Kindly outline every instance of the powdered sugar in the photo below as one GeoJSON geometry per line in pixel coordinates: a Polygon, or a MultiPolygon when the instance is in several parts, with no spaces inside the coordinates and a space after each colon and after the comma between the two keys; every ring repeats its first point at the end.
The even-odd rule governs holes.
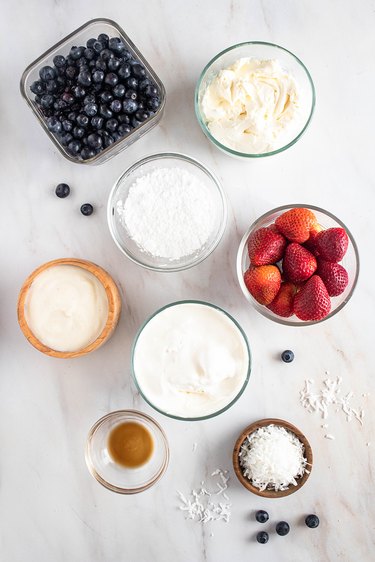
{"type": "Polygon", "coordinates": [[[127,230],[129,235],[144,252],[173,261],[195,253],[206,244],[214,227],[213,201],[208,189],[202,181],[183,168],[174,168],[156,168],[150,172],[136,179],[130,188],[126,201],[117,201],[117,210],[121,223],[127,230]]]}

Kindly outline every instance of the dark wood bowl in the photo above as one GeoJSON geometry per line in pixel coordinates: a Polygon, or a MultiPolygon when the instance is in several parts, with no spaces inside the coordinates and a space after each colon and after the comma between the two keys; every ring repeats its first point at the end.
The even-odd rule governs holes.
{"type": "Polygon", "coordinates": [[[248,490],[259,496],[266,498],[278,498],[287,496],[299,490],[306,482],[311,472],[313,461],[313,455],[311,447],[307,439],[300,430],[290,423],[280,419],[275,419],[269,418],[256,421],[245,428],[236,441],[233,452],[233,465],[236,475],[243,486],[248,490]],[[295,434],[297,438],[301,441],[304,446],[308,472],[305,471],[302,477],[297,480],[297,486],[291,485],[287,490],[281,491],[277,491],[270,489],[266,489],[262,491],[255,487],[248,478],[244,476],[242,469],[239,462],[239,455],[240,449],[247,436],[259,428],[270,425],[271,424],[281,426],[295,434]]]}

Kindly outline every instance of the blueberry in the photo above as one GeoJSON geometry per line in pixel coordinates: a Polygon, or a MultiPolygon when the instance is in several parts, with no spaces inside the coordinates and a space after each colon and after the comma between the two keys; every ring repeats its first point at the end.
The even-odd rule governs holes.
{"type": "Polygon", "coordinates": [[[128,125],[130,124],[130,120],[129,116],[125,114],[120,114],[122,115],[117,116],[119,123],[128,125]]]}
{"type": "Polygon", "coordinates": [[[100,107],[100,112],[99,110],[100,116],[101,116],[106,119],[111,119],[111,118],[113,114],[111,110],[109,109],[107,105],[103,104],[100,107]]]}
{"type": "Polygon", "coordinates": [[[157,87],[154,85],[150,84],[145,88],[144,93],[149,97],[157,97],[159,93],[157,87]]]}
{"type": "Polygon", "coordinates": [[[156,98],[151,98],[148,100],[147,101],[147,105],[148,109],[152,111],[156,111],[159,107],[160,105],[160,101],[158,97],[154,97],[156,98]]]}
{"type": "MultiPolygon", "coordinates": [[[[138,121],[142,122],[148,119],[150,115],[149,116],[149,112],[143,110],[139,110],[135,113],[135,117],[138,121]]],[[[138,107],[139,109],[139,104],[138,107]]]]}
{"type": "Polygon", "coordinates": [[[86,43],[87,48],[93,48],[94,43],[97,41],[95,38],[90,38],[86,43]]]}
{"type": "Polygon", "coordinates": [[[276,533],[281,536],[284,536],[288,534],[290,530],[290,527],[288,523],[284,521],[280,521],[276,526],[276,533]]]}
{"type": "Polygon", "coordinates": [[[56,111],[61,111],[67,108],[68,106],[68,105],[64,100],[60,99],[55,102],[54,102],[53,106],[56,111]]]}
{"type": "Polygon", "coordinates": [[[125,98],[135,100],[139,97],[138,96],[137,92],[133,89],[128,89],[125,93],[125,98]]]}
{"type": "Polygon", "coordinates": [[[86,95],[83,101],[83,105],[95,103],[96,100],[94,95],[90,94],[86,95]]]}
{"type": "Polygon", "coordinates": [[[80,84],[84,86],[89,86],[91,83],[91,76],[89,72],[85,70],[84,70],[80,72],[77,79],[80,84]]]}
{"type": "Polygon", "coordinates": [[[118,122],[116,119],[112,118],[113,119],[109,119],[106,123],[106,128],[110,133],[114,133],[118,127],[118,122]]]}
{"type": "Polygon", "coordinates": [[[98,111],[98,106],[94,103],[89,103],[84,106],[84,113],[89,116],[92,117],[96,115],[98,111]]]}
{"type": "Polygon", "coordinates": [[[138,104],[134,100],[130,99],[126,99],[123,103],[123,111],[128,114],[131,114],[136,112],[138,108],[138,104]]]}
{"type": "Polygon", "coordinates": [[[104,79],[104,72],[101,70],[95,70],[92,75],[92,79],[94,82],[95,83],[101,83],[104,79]]]}
{"type": "Polygon", "coordinates": [[[56,134],[60,133],[62,129],[62,125],[60,121],[54,116],[47,118],[47,124],[48,128],[52,133],[56,134]]]}
{"type": "Polygon", "coordinates": [[[80,209],[81,213],[86,216],[90,216],[93,212],[94,211],[93,206],[89,203],[85,203],[87,204],[83,204],[80,209]]]}
{"type": "Polygon", "coordinates": [[[256,536],[257,542],[261,544],[265,544],[268,542],[269,538],[269,536],[267,532],[263,531],[259,532],[258,532],[256,536]]]}
{"type": "Polygon", "coordinates": [[[84,58],[81,58],[76,61],[76,65],[78,66],[80,71],[86,70],[87,72],[89,69],[88,61],[84,58]]]}
{"type": "Polygon", "coordinates": [[[83,54],[85,49],[82,45],[82,47],[79,47],[73,46],[71,49],[69,54],[70,56],[73,60],[77,60],[82,57],[83,54]]]}
{"type": "Polygon", "coordinates": [[[110,73],[108,73],[105,77],[105,83],[113,87],[118,83],[118,75],[112,72],[110,73]]]}
{"type": "Polygon", "coordinates": [[[258,510],[255,515],[256,519],[259,523],[265,523],[267,522],[269,518],[269,514],[266,511],[262,510],[258,510]]]}
{"type": "Polygon", "coordinates": [[[104,120],[103,119],[102,117],[98,116],[93,116],[91,120],[91,126],[94,128],[99,130],[102,129],[104,120]]]}
{"type": "Polygon", "coordinates": [[[92,46],[92,47],[96,53],[100,53],[105,48],[102,42],[98,41],[95,41],[92,46]]]}
{"type": "Polygon", "coordinates": [[[139,101],[138,99],[137,104],[138,102],[138,110],[145,110],[145,102],[143,101],[139,101]]]}
{"type": "Polygon", "coordinates": [[[101,59],[98,59],[95,64],[96,68],[99,70],[106,71],[107,69],[107,65],[105,61],[101,59]]]}
{"type": "Polygon", "coordinates": [[[75,98],[81,98],[85,96],[86,92],[84,88],[82,86],[78,85],[74,87],[73,87],[72,91],[75,98]]]}
{"type": "Polygon", "coordinates": [[[130,133],[132,129],[129,125],[125,124],[121,124],[118,128],[118,130],[117,131],[120,136],[124,136],[130,133]]]}
{"type": "Polygon", "coordinates": [[[138,126],[141,125],[142,122],[136,119],[135,116],[132,116],[131,121],[131,126],[134,128],[140,127],[138,126]]]}
{"type": "Polygon", "coordinates": [[[115,57],[114,57],[109,60],[107,65],[109,70],[113,71],[117,71],[121,63],[121,61],[115,57]]]}
{"type": "Polygon", "coordinates": [[[81,127],[76,126],[73,130],[73,136],[77,139],[81,139],[83,138],[85,134],[85,130],[81,127]]]}
{"type": "Polygon", "coordinates": [[[91,133],[87,138],[87,145],[96,150],[99,150],[102,146],[102,138],[96,133],[91,133]]]}
{"type": "Polygon", "coordinates": [[[54,101],[54,99],[52,95],[50,94],[44,94],[41,98],[41,106],[44,108],[49,108],[53,105],[54,101]]]}
{"type": "Polygon", "coordinates": [[[68,92],[64,92],[61,97],[62,100],[69,105],[71,105],[75,100],[74,101],[74,96],[68,92]]]}
{"type": "Polygon", "coordinates": [[[59,76],[56,78],[56,82],[59,89],[60,90],[64,89],[66,85],[66,77],[64,76],[59,76]]]}
{"type": "Polygon", "coordinates": [[[151,83],[149,79],[147,78],[145,78],[139,82],[139,89],[140,91],[144,91],[151,83]]]}
{"type": "Polygon", "coordinates": [[[108,46],[109,38],[107,34],[103,33],[101,33],[98,37],[98,41],[99,41],[106,47],[108,46]]]}
{"type": "Polygon", "coordinates": [[[83,55],[85,59],[91,61],[95,56],[95,51],[91,48],[86,48],[84,51],[83,55]]]}
{"type": "Polygon", "coordinates": [[[108,91],[103,91],[99,96],[102,102],[106,104],[107,104],[113,100],[113,95],[108,91]]]}
{"type": "Polygon", "coordinates": [[[114,58],[114,54],[111,50],[106,48],[101,52],[100,56],[102,60],[108,63],[109,60],[113,58],[114,58]]]}
{"type": "Polygon", "coordinates": [[[133,76],[134,76],[139,79],[145,78],[146,76],[146,71],[144,67],[140,64],[137,63],[132,66],[132,70],[133,76]]]}
{"type": "Polygon", "coordinates": [[[80,127],[85,127],[87,126],[89,122],[89,118],[88,116],[83,114],[79,114],[76,119],[77,123],[80,127]]]}
{"type": "Polygon", "coordinates": [[[54,93],[57,91],[58,87],[56,80],[50,80],[45,83],[46,87],[46,92],[49,93],[54,93]]]}
{"type": "Polygon", "coordinates": [[[35,96],[34,100],[36,104],[40,106],[41,104],[41,96],[39,95],[35,95],[35,96]]]}
{"type": "Polygon", "coordinates": [[[132,77],[127,78],[125,82],[127,87],[133,89],[137,89],[138,87],[138,80],[134,77],[130,76],[132,77]]]}
{"type": "Polygon", "coordinates": [[[65,75],[71,80],[76,76],[77,71],[76,67],[72,66],[68,66],[65,71],[65,75]]]}
{"type": "Polygon", "coordinates": [[[109,39],[109,41],[108,45],[111,50],[117,53],[121,53],[126,50],[125,49],[125,45],[123,41],[118,37],[113,37],[109,39]]]}
{"type": "Polygon", "coordinates": [[[68,145],[73,139],[73,136],[68,132],[64,132],[66,133],[61,134],[58,138],[61,144],[64,146],[68,145]]]}
{"type": "Polygon", "coordinates": [[[310,514],[305,518],[305,522],[308,527],[311,528],[316,528],[318,527],[320,522],[318,516],[314,515],[315,514],[310,514]]]}
{"type": "Polygon", "coordinates": [[[131,73],[131,68],[129,64],[125,63],[126,64],[122,64],[118,70],[118,74],[121,79],[126,79],[130,77],[131,73]]]}
{"type": "Polygon", "coordinates": [[[104,147],[106,148],[114,143],[114,141],[113,137],[106,131],[101,132],[103,133],[102,135],[104,143],[104,147]]]}
{"type": "Polygon", "coordinates": [[[86,160],[91,158],[95,156],[96,154],[95,150],[91,149],[86,146],[81,151],[80,155],[83,160],[86,160]]]}
{"type": "Polygon", "coordinates": [[[42,81],[36,80],[38,81],[35,81],[31,84],[30,89],[34,94],[39,95],[44,93],[45,91],[45,85],[42,81]]]}
{"type": "Polygon", "coordinates": [[[120,100],[116,99],[112,101],[110,105],[110,109],[115,113],[120,113],[122,110],[122,104],[120,100]]]}
{"type": "Polygon", "coordinates": [[[56,185],[55,194],[60,198],[66,198],[70,193],[70,188],[68,184],[63,183],[56,185]]]}
{"type": "Polygon", "coordinates": [[[81,148],[81,142],[77,140],[72,140],[68,145],[68,151],[74,156],[78,155],[79,152],[80,154],[81,148]]]}
{"type": "Polygon", "coordinates": [[[117,84],[113,89],[113,93],[115,97],[119,98],[123,98],[125,94],[126,89],[124,85],[122,84],[117,84]]]}
{"type": "Polygon", "coordinates": [[[283,361],[286,363],[291,363],[294,359],[294,353],[290,350],[286,350],[282,352],[281,357],[282,361],[283,361]]]}
{"type": "Polygon", "coordinates": [[[65,67],[66,63],[66,60],[64,56],[60,55],[57,55],[53,58],[53,62],[56,68],[61,68],[65,67]]]}
{"type": "Polygon", "coordinates": [[[68,120],[69,119],[64,119],[61,124],[62,124],[62,128],[63,128],[65,132],[71,132],[73,128],[73,124],[72,121],[68,120]]]}
{"type": "Polygon", "coordinates": [[[116,142],[121,139],[121,137],[118,132],[114,132],[112,133],[111,134],[111,135],[113,139],[114,142],[116,142]]]}
{"type": "Polygon", "coordinates": [[[42,81],[45,81],[52,80],[56,77],[56,73],[55,69],[50,66],[45,66],[41,68],[39,72],[39,75],[42,81]]]}
{"type": "Polygon", "coordinates": [[[133,58],[130,52],[126,49],[125,49],[120,53],[118,53],[118,55],[123,61],[127,62],[129,61],[130,63],[133,59],[133,58]]]}
{"type": "Polygon", "coordinates": [[[67,117],[70,121],[75,122],[77,116],[76,112],[73,111],[71,112],[67,115],[67,117]]]}

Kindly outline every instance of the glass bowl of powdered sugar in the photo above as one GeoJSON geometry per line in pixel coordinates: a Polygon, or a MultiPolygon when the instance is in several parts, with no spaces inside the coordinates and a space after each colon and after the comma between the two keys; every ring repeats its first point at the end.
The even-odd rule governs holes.
{"type": "Polygon", "coordinates": [[[226,226],[227,212],[226,197],[216,176],[199,162],[188,156],[176,153],[161,153],[146,157],[135,163],[120,176],[110,194],[107,207],[109,229],[118,248],[130,259],[146,268],[158,271],[179,271],[192,267],[207,258],[220,242],[226,226]]]}

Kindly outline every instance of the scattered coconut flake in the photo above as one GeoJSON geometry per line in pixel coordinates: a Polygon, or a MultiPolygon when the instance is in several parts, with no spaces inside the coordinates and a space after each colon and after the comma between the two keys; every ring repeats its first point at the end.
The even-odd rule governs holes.
{"type": "Polygon", "coordinates": [[[366,445],[368,448],[371,444],[371,442],[367,442],[366,445]]]}
{"type": "Polygon", "coordinates": [[[192,452],[194,453],[196,451],[197,447],[197,443],[195,442],[194,441],[192,448],[192,452]]]}
{"type": "Polygon", "coordinates": [[[325,428],[323,429],[328,428],[328,424],[323,424],[322,423],[321,428],[325,428]]]}
{"type": "Polygon", "coordinates": [[[331,434],[326,434],[323,436],[327,439],[331,440],[335,440],[335,437],[331,434]]]}
{"type": "Polygon", "coordinates": [[[186,512],[186,519],[190,519],[206,523],[212,521],[220,521],[228,522],[231,515],[231,503],[229,503],[229,498],[226,492],[229,480],[228,471],[217,468],[211,475],[211,477],[218,477],[218,481],[215,482],[218,490],[208,490],[203,480],[199,489],[193,489],[190,493],[189,499],[182,492],[178,491],[177,492],[181,502],[179,509],[186,512]],[[228,502],[217,501],[217,496],[220,496],[228,502]]]}

